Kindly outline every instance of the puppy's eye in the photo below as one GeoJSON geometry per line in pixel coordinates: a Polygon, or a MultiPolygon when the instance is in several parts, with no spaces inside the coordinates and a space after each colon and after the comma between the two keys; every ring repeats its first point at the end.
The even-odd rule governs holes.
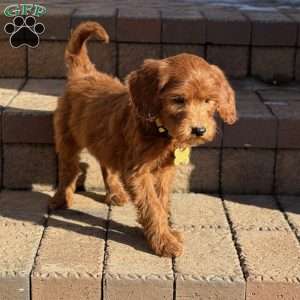
{"type": "Polygon", "coordinates": [[[203,100],[205,101],[204,102],[208,104],[209,102],[210,104],[211,99],[207,98],[203,100]]]}
{"type": "Polygon", "coordinates": [[[184,105],[185,103],[185,98],[181,96],[176,96],[172,98],[173,102],[177,104],[178,105],[184,105]]]}

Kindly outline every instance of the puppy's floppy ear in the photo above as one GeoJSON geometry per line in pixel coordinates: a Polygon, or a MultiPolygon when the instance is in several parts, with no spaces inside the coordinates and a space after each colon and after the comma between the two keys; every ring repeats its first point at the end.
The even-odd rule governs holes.
{"type": "Polygon", "coordinates": [[[166,63],[162,61],[158,60],[151,59],[147,59],[139,69],[130,73],[126,80],[133,103],[139,115],[144,118],[150,120],[154,120],[158,114],[161,108],[161,105],[159,97],[159,93],[162,88],[165,84],[167,80],[167,72],[165,71],[166,63]]]}
{"type": "Polygon", "coordinates": [[[216,76],[218,80],[219,96],[219,100],[217,105],[217,109],[221,117],[226,123],[230,124],[234,124],[237,120],[238,118],[236,108],[235,98],[235,94],[224,74],[219,67],[215,66],[216,65],[211,65],[211,67],[215,73],[216,76]]]}

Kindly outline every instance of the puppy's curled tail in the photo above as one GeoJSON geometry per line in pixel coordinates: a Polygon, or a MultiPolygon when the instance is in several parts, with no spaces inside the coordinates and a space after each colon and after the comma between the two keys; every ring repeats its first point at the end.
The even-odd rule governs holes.
{"type": "Polygon", "coordinates": [[[86,42],[94,34],[101,42],[105,43],[109,43],[109,36],[105,30],[100,24],[96,22],[88,21],[80,24],[72,33],[69,41],[65,51],[65,61],[68,68],[68,75],[70,75],[74,72],[82,72],[86,73],[91,71],[95,69],[93,65],[88,56],[86,42]]]}

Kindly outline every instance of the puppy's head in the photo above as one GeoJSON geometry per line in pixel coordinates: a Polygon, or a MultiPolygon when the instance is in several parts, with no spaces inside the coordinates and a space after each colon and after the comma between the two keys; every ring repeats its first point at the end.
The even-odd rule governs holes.
{"type": "Polygon", "coordinates": [[[188,54],[182,54],[175,56],[160,60],[145,60],[144,64],[137,70],[130,73],[127,79],[130,94],[138,115],[143,118],[152,121],[159,119],[160,123],[167,129],[170,136],[181,144],[194,145],[202,144],[209,141],[213,140],[216,131],[215,112],[218,112],[223,120],[229,124],[233,124],[237,118],[234,92],[230,86],[223,73],[217,66],[208,64],[205,60],[197,56],[188,54]]]}

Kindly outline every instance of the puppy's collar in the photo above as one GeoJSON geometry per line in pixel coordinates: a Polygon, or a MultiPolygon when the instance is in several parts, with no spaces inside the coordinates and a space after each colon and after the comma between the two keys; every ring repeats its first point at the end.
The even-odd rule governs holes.
{"type": "Polygon", "coordinates": [[[162,124],[159,118],[156,118],[155,123],[157,127],[159,133],[164,133],[169,131],[162,125],[162,124]]]}
{"type": "Polygon", "coordinates": [[[157,130],[160,135],[164,137],[170,137],[169,133],[168,132],[167,128],[164,127],[160,119],[158,118],[155,119],[155,125],[156,123],[157,130]]]}
{"type": "MultiPolygon", "coordinates": [[[[184,148],[176,148],[174,152],[174,164],[178,166],[179,165],[187,165],[190,161],[190,155],[191,149],[188,147],[184,148]]],[[[163,125],[159,118],[158,117],[155,121],[155,123],[157,127],[158,132],[161,134],[166,134],[167,136],[171,136],[168,133],[168,131],[163,125]]]]}

